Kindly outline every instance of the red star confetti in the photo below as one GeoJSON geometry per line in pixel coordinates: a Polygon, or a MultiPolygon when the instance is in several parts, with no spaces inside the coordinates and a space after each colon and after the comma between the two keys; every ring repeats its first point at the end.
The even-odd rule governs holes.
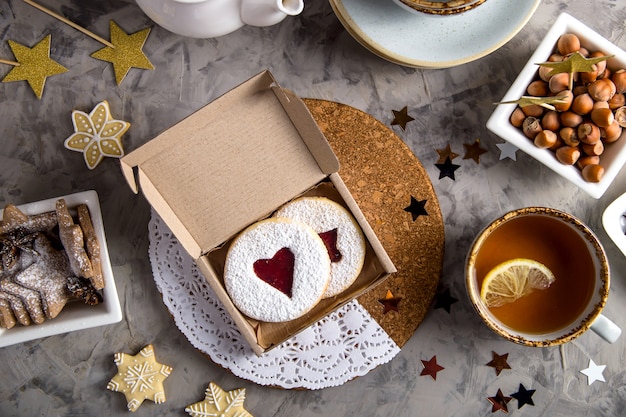
{"type": "Polygon", "coordinates": [[[402,297],[395,297],[390,290],[387,290],[386,296],[383,298],[378,300],[383,306],[383,315],[390,311],[394,311],[399,312],[399,306],[398,308],[399,303],[402,299],[402,297]]]}
{"type": "Polygon", "coordinates": [[[606,382],[602,372],[606,369],[606,365],[596,365],[594,361],[590,359],[588,368],[581,370],[580,372],[587,376],[588,380],[588,385],[590,385],[597,380],[597,381],[606,382]]]}
{"type": "Polygon", "coordinates": [[[510,395],[518,401],[518,410],[526,404],[534,406],[535,405],[532,399],[532,395],[534,394],[536,390],[527,390],[520,382],[518,392],[512,394],[510,395]]]}
{"type": "Polygon", "coordinates": [[[497,411],[501,411],[508,414],[508,407],[507,405],[511,400],[513,398],[504,396],[501,390],[502,389],[498,389],[497,394],[493,397],[487,397],[488,401],[492,404],[492,413],[495,413],[497,411]]]}
{"type": "Polygon", "coordinates": [[[492,351],[492,360],[485,365],[487,366],[494,367],[497,376],[505,369],[511,369],[507,361],[508,353],[502,355],[498,355],[495,351],[492,351]]]}
{"type": "Polygon", "coordinates": [[[451,161],[455,159],[455,158],[459,156],[459,154],[455,153],[451,150],[451,146],[449,143],[445,148],[441,149],[436,149],[437,154],[438,152],[439,158],[437,162],[439,164],[445,163],[446,159],[450,158],[451,161]]]}
{"type": "Polygon", "coordinates": [[[428,215],[428,213],[425,209],[425,205],[428,200],[416,200],[412,195],[411,198],[410,205],[403,210],[410,213],[414,222],[419,216],[424,215],[428,215]]]}
{"type": "Polygon", "coordinates": [[[114,360],[118,368],[118,373],[111,379],[107,385],[107,389],[122,393],[126,396],[128,411],[136,411],[146,398],[158,404],[165,402],[166,399],[163,385],[163,381],[171,374],[172,368],[166,365],[161,364],[156,361],[152,345],[146,345],[137,355],[133,356],[122,353],[115,353],[114,360]]]}
{"type": "Polygon", "coordinates": [[[253,417],[248,411],[244,409],[245,389],[242,388],[226,392],[215,383],[211,382],[205,392],[205,400],[192,404],[185,408],[186,412],[193,417],[207,417],[211,416],[228,417],[253,417]]]}
{"type": "Polygon", "coordinates": [[[450,157],[448,157],[442,165],[438,163],[434,165],[440,170],[439,180],[445,177],[448,177],[455,181],[455,176],[454,172],[460,167],[460,165],[454,164],[451,161],[450,157]]]}
{"type": "Polygon", "coordinates": [[[480,162],[480,155],[481,155],[487,152],[487,150],[480,147],[480,139],[476,139],[474,143],[470,144],[462,144],[466,150],[466,152],[462,159],[473,159],[478,165],[480,162]]]}
{"type": "Polygon", "coordinates": [[[420,374],[422,376],[426,375],[430,375],[435,381],[439,371],[446,369],[437,363],[436,355],[434,355],[429,361],[421,360],[424,367],[420,374]]]}
{"type": "Polygon", "coordinates": [[[499,143],[495,145],[500,149],[500,155],[499,160],[504,160],[502,159],[508,158],[514,161],[516,161],[516,153],[518,149],[518,148],[508,142],[504,142],[506,143],[499,143]]]}
{"type": "Polygon", "coordinates": [[[398,125],[403,129],[401,130],[405,130],[407,124],[415,119],[409,115],[408,114],[408,108],[406,105],[402,110],[398,111],[394,110],[392,110],[394,117],[393,122],[392,120],[391,125],[398,125]]]}

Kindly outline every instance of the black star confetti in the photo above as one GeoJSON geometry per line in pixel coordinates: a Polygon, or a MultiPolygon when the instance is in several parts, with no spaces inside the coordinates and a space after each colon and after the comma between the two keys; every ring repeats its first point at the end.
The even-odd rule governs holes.
{"type": "Polygon", "coordinates": [[[520,382],[518,392],[512,394],[510,395],[518,401],[518,409],[527,404],[534,406],[534,401],[533,403],[532,396],[536,390],[527,390],[520,382]]]}
{"type": "Polygon", "coordinates": [[[450,314],[450,308],[452,304],[458,302],[458,299],[452,297],[448,288],[445,289],[445,290],[437,294],[435,300],[436,298],[434,309],[443,308],[450,314]]]}
{"type": "Polygon", "coordinates": [[[511,369],[507,361],[508,353],[503,355],[499,355],[494,351],[492,351],[492,360],[485,365],[495,368],[496,375],[500,374],[502,370],[507,369],[511,369]]]}
{"type": "Polygon", "coordinates": [[[505,412],[503,413],[508,413],[508,408],[507,404],[513,398],[504,396],[501,390],[502,389],[498,389],[496,396],[492,397],[488,397],[488,401],[492,404],[492,414],[499,410],[505,412]]]}
{"type": "Polygon", "coordinates": [[[480,162],[480,155],[485,153],[488,151],[480,147],[480,139],[476,139],[474,143],[470,144],[463,144],[466,150],[466,152],[463,159],[473,159],[478,165],[480,162]]]}
{"type": "Polygon", "coordinates": [[[437,359],[435,354],[429,361],[421,360],[421,361],[425,368],[420,372],[420,376],[429,375],[436,381],[437,373],[445,368],[441,366],[437,363],[437,359]]]}
{"type": "Polygon", "coordinates": [[[406,105],[402,110],[398,111],[396,110],[392,110],[394,117],[393,122],[392,120],[391,125],[399,125],[404,131],[406,128],[407,123],[408,123],[416,119],[408,115],[408,108],[406,105]]]}
{"type": "Polygon", "coordinates": [[[444,163],[448,157],[452,160],[453,160],[460,155],[456,153],[454,153],[451,149],[451,145],[447,144],[446,148],[440,149],[436,149],[437,154],[438,152],[439,158],[437,162],[438,163],[444,163]]]}
{"type": "Polygon", "coordinates": [[[442,164],[435,164],[435,165],[440,171],[439,179],[441,179],[445,177],[448,177],[455,181],[455,176],[454,172],[461,166],[452,163],[450,157],[447,157],[444,163],[442,164]]]}
{"type": "Polygon", "coordinates": [[[390,311],[394,311],[399,312],[399,306],[398,308],[399,303],[402,299],[402,297],[395,297],[390,290],[387,290],[386,296],[382,299],[377,300],[383,305],[383,315],[390,311]]]}
{"type": "Polygon", "coordinates": [[[428,215],[428,213],[425,209],[425,205],[428,200],[422,200],[418,201],[411,195],[411,201],[409,206],[403,209],[411,214],[414,222],[419,216],[424,215],[428,215]]]}

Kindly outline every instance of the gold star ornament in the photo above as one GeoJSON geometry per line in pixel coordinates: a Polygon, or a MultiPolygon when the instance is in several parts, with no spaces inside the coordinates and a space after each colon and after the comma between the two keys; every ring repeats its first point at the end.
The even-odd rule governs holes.
{"type": "Polygon", "coordinates": [[[186,412],[193,417],[205,417],[209,416],[230,417],[253,417],[248,411],[244,409],[245,389],[241,388],[226,392],[215,383],[211,382],[205,392],[205,400],[192,404],[185,408],[186,412]]]}
{"type": "Polygon", "coordinates": [[[147,28],[129,35],[122,30],[112,19],[110,22],[110,32],[111,42],[115,47],[106,46],[90,55],[92,57],[103,61],[110,62],[113,64],[117,86],[121,84],[131,68],[147,69],[151,70],[155,68],[144,53],[142,49],[146,41],[151,29],[147,28]]]}
{"type": "MultiPolygon", "coordinates": [[[[10,40],[8,42],[17,62],[11,63],[15,67],[3,78],[2,82],[21,81],[27,81],[34,92],[38,99],[41,99],[47,77],[63,73],[69,70],[50,58],[51,35],[48,35],[31,48],[10,40]]],[[[2,63],[9,63],[7,60],[2,63]]]]}
{"type": "Polygon", "coordinates": [[[172,368],[166,365],[161,364],[156,361],[152,345],[146,345],[137,355],[133,356],[122,353],[115,353],[114,360],[118,368],[118,373],[111,379],[107,385],[107,389],[114,391],[123,393],[126,397],[128,410],[132,412],[136,411],[146,398],[158,404],[162,403],[166,401],[163,385],[163,381],[170,375],[172,368]]]}
{"type": "Polygon", "coordinates": [[[92,170],[106,157],[120,158],[124,156],[124,150],[121,141],[122,135],[130,128],[131,124],[122,120],[117,120],[112,118],[108,102],[106,100],[97,104],[93,110],[88,114],[84,112],[76,110],[72,111],[72,120],[75,132],[65,140],[64,145],[67,149],[83,153],[87,167],[92,170]]]}

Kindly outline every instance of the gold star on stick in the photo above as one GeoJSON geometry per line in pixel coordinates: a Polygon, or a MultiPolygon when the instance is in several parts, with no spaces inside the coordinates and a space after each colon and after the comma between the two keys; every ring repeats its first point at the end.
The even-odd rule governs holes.
{"type": "Polygon", "coordinates": [[[565,60],[558,62],[547,62],[539,63],[536,65],[547,67],[553,69],[547,75],[551,77],[556,74],[563,73],[570,73],[569,82],[569,88],[571,91],[573,84],[573,74],[576,72],[591,72],[594,70],[593,65],[609,59],[614,55],[591,58],[586,58],[578,51],[573,53],[565,60]]]}
{"type": "Polygon", "coordinates": [[[143,69],[154,69],[154,67],[142,50],[151,29],[147,28],[129,35],[122,30],[114,21],[110,21],[111,42],[116,48],[106,46],[90,55],[94,58],[113,63],[117,85],[119,86],[132,67],[143,69]]]}
{"type": "Polygon", "coordinates": [[[38,4],[33,0],[22,0],[26,3],[51,16],[76,29],[104,45],[106,47],[90,55],[94,58],[113,63],[116,82],[119,86],[132,67],[143,69],[154,69],[154,67],[142,50],[151,29],[147,28],[130,35],[126,34],[114,21],[110,21],[111,42],[102,38],[62,16],[38,4]]]}
{"type": "Polygon", "coordinates": [[[2,82],[21,81],[27,81],[34,92],[38,99],[41,99],[47,77],[63,73],[69,70],[50,58],[50,53],[51,35],[48,35],[31,48],[10,40],[8,42],[17,62],[5,60],[0,61],[1,63],[15,66],[3,79],[2,82]]]}
{"type": "Polygon", "coordinates": [[[535,104],[550,110],[555,110],[554,104],[561,104],[566,102],[563,98],[555,97],[542,97],[526,96],[522,96],[520,99],[511,101],[497,102],[494,104],[516,104],[520,106],[520,107],[524,107],[535,104]]]}

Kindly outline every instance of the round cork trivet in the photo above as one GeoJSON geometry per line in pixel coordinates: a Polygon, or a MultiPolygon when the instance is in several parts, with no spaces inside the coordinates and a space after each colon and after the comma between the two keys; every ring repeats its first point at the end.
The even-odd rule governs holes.
{"type": "Polygon", "coordinates": [[[368,114],[346,105],[329,101],[313,99],[303,99],[336,154],[341,164],[339,173],[396,267],[398,271],[381,284],[358,298],[359,302],[383,328],[399,347],[403,346],[413,334],[429,310],[435,296],[443,265],[444,243],[444,223],[437,197],[427,173],[420,162],[402,140],[385,125],[368,114]],[[412,214],[405,210],[411,203],[411,197],[424,204],[425,214],[420,213],[414,220],[412,214]],[[389,292],[398,300],[397,309],[385,307],[382,301],[389,292]]]}

